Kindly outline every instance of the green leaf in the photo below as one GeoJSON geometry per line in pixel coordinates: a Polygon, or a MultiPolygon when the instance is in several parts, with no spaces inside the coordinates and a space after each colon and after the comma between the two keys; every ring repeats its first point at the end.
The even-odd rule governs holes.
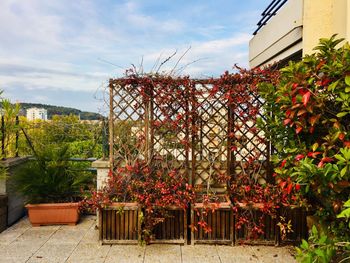
{"type": "Polygon", "coordinates": [[[350,208],[348,208],[344,210],[339,214],[338,213],[337,218],[350,218],[350,208]]]}
{"type": "Polygon", "coordinates": [[[322,235],[318,242],[321,246],[322,245],[326,243],[327,237],[326,235],[322,235]]]}
{"type": "Polygon", "coordinates": [[[317,255],[322,258],[325,258],[325,254],[324,251],[318,248],[319,249],[315,249],[315,251],[316,255],[317,255]]]}
{"type": "Polygon", "coordinates": [[[336,116],[340,118],[343,117],[349,113],[347,112],[341,112],[336,115],[336,116]]]}
{"type": "Polygon", "coordinates": [[[334,90],[338,84],[339,82],[339,80],[338,80],[334,82],[328,86],[328,90],[330,91],[334,91],[334,90]]]}
{"type": "Polygon", "coordinates": [[[309,248],[309,245],[307,241],[303,239],[301,245],[300,246],[301,248],[306,250],[307,249],[309,248]]]}
{"type": "Polygon", "coordinates": [[[347,167],[345,167],[341,170],[340,175],[342,177],[346,174],[347,170],[347,167]]]}
{"type": "Polygon", "coordinates": [[[313,225],[312,228],[312,233],[314,236],[318,236],[318,231],[315,225],[313,225]]]}
{"type": "Polygon", "coordinates": [[[344,207],[350,207],[350,199],[348,200],[344,203],[344,207]]]}
{"type": "Polygon", "coordinates": [[[347,86],[350,86],[350,75],[347,75],[345,78],[345,82],[347,86]]]}

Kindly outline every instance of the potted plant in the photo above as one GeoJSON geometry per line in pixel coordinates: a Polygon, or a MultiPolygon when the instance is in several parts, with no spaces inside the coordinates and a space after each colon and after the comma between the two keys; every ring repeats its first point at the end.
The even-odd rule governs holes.
{"type": "Polygon", "coordinates": [[[30,223],[34,226],[57,224],[65,224],[74,225],[79,221],[78,202],[81,197],[81,189],[87,187],[92,181],[91,175],[80,171],[74,168],[71,161],[69,161],[69,155],[67,146],[57,148],[53,147],[49,147],[39,152],[34,151],[34,160],[30,161],[11,177],[12,186],[16,191],[24,196],[26,200],[30,223]]]}
{"type": "Polygon", "coordinates": [[[131,190],[134,197],[139,203],[145,211],[143,219],[142,238],[147,243],[171,243],[184,244],[187,240],[187,209],[189,204],[194,198],[194,192],[191,185],[188,184],[186,174],[180,169],[174,168],[172,164],[160,156],[156,156],[151,165],[141,161],[139,166],[133,168],[136,175],[133,179],[131,185],[131,190]]]}

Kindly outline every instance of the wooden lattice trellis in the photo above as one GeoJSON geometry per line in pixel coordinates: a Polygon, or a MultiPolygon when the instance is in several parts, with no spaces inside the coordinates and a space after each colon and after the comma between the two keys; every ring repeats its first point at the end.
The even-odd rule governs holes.
{"type": "Polygon", "coordinates": [[[216,174],[229,174],[234,180],[234,174],[239,172],[242,163],[247,162],[250,158],[254,158],[262,163],[261,175],[266,179],[270,178],[269,159],[271,148],[265,138],[263,132],[256,132],[256,118],[263,116],[259,110],[252,114],[247,106],[247,101],[256,108],[260,109],[264,102],[257,94],[249,93],[249,99],[243,104],[238,104],[233,107],[229,105],[219,92],[213,95],[211,91],[213,87],[208,81],[192,81],[191,92],[184,86],[178,86],[176,90],[182,94],[172,95],[168,93],[170,103],[166,113],[159,100],[159,89],[150,90],[146,101],[142,95],[141,85],[127,84],[116,79],[110,81],[110,162],[117,167],[121,161],[126,160],[124,155],[133,156],[137,158],[151,158],[155,155],[161,156],[166,162],[170,162],[188,175],[189,182],[195,185],[210,185],[217,189],[224,189],[224,185],[218,185],[214,180],[216,174]],[[179,114],[187,116],[191,111],[192,117],[184,127],[167,127],[154,125],[168,118],[174,118],[179,114]],[[190,142],[187,147],[180,142],[185,141],[190,142]],[[178,102],[179,97],[183,98],[182,104],[178,102]],[[195,96],[190,101],[189,96],[195,96]]]}

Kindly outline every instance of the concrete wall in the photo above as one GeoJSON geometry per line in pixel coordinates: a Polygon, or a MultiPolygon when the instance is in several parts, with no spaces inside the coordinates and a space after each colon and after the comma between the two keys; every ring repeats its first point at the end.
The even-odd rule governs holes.
{"type": "Polygon", "coordinates": [[[7,195],[0,195],[0,232],[1,232],[7,228],[7,195]]]}
{"type": "MultiPolygon", "coordinates": [[[[9,226],[13,224],[25,215],[24,198],[15,192],[11,187],[8,178],[2,178],[0,181],[0,194],[7,195],[8,200],[7,203],[7,225],[9,226]]],[[[19,157],[14,158],[8,158],[0,163],[8,169],[8,177],[11,177],[27,160],[27,158],[19,157]]]]}
{"type": "Polygon", "coordinates": [[[308,54],[314,53],[313,49],[319,42],[319,38],[329,38],[334,34],[338,34],[338,37],[342,37],[349,40],[349,31],[350,27],[349,23],[350,7],[350,0],[317,0],[317,5],[315,0],[304,0],[303,35],[303,55],[308,54]]]}

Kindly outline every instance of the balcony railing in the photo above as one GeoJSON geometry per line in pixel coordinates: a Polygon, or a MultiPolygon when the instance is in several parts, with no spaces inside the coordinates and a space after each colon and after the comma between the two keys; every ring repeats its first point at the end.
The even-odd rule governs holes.
{"type": "Polygon", "coordinates": [[[258,28],[254,31],[253,35],[256,35],[259,30],[275,15],[278,11],[288,0],[273,0],[263,12],[261,15],[263,16],[257,24],[258,28]]]}

